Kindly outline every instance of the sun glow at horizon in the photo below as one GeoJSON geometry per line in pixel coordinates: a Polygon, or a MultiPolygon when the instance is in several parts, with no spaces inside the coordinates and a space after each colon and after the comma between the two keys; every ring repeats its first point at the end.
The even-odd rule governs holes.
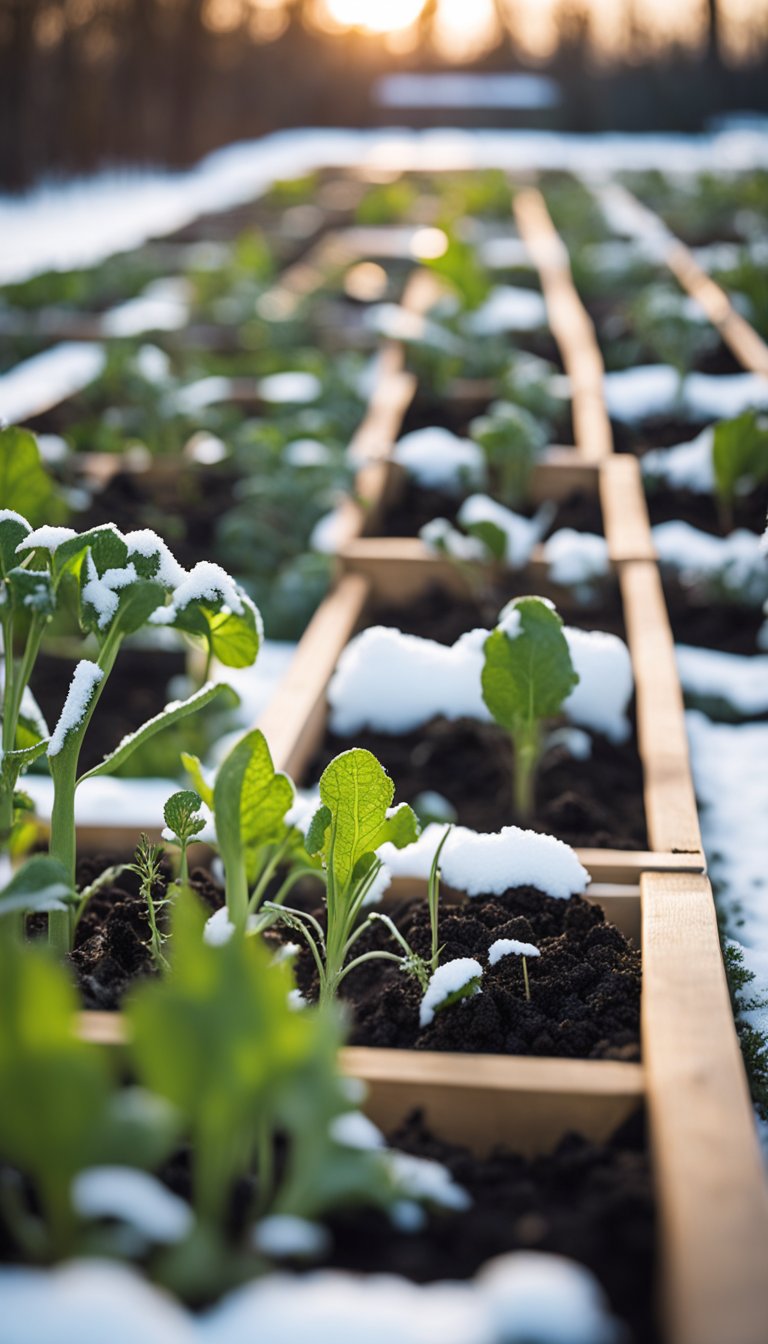
{"type": "Polygon", "coordinates": [[[356,27],[372,33],[385,34],[408,28],[418,19],[425,5],[425,0],[325,0],[325,8],[331,20],[341,27],[356,27]]]}

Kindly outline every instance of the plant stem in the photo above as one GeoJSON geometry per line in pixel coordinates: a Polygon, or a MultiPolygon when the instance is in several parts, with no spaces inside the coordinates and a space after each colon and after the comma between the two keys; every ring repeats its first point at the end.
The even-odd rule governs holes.
{"type": "Polygon", "coordinates": [[[452,828],[450,824],[446,829],[434,856],[430,871],[428,890],[428,903],[431,931],[431,965],[433,972],[437,969],[439,957],[438,922],[439,888],[440,874],[439,863],[442,852],[452,828]]]}
{"type": "Polygon", "coordinates": [[[531,997],[529,980],[527,966],[527,962],[525,956],[521,957],[523,971],[525,990],[525,996],[527,1001],[530,1002],[531,997]]]}
{"type": "Polygon", "coordinates": [[[516,735],[514,742],[514,801],[516,818],[521,821],[529,821],[534,811],[535,792],[535,777],[539,756],[539,734],[537,724],[516,735]]]}

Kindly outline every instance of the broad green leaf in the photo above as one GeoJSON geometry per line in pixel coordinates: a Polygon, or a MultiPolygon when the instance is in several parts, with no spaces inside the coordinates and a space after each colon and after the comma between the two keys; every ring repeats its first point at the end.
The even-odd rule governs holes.
{"type": "Polygon", "coordinates": [[[16,549],[21,543],[31,530],[29,523],[16,511],[6,508],[4,503],[0,515],[0,577],[4,577],[17,566],[18,560],[16,549]]]}
{"type": "Polygon", "coordinates": [[[182,752],[181,757],[182,764],[192,780],[196,790],[202,800],[209,808],[213,808],[213,789],[206,779],[203,770],[202,764],[199,758],[190,753],[182,752]]]}
{"type": "Polygon", "coordinates": [[[490,294],[492,287],[490,275],[480,262],[475,247],[454,236],[450,236],[447,248],[440,257],[427,260],[425,264],[451,285],[459,297],[465,309],[471,310],[480,306],[490,294]]]}
{"type": "Polygon", "coordinates": [[[128,636],[143,628],[148,622],[150,616],[163,602],[166,593],[161,585],[155,581],[139,579],[135,581],[120,593],[117,612],[111,623],[111,628],[118,628],[123,636],[128,636]]]}
{"type": "Polygon", "coordinates": [[[524,597],[510,604],[507,610],[513,620],[517,613],[517,629],[509,633],[501,626],[492,632],[484,645],[485,659],[481,680],[484,701],[497,723],[514,734],[529,730],[541,720],[557,715],[578,681],[562,626],[562,620],[549,604],[536,597],[524,597]]]}
{"type": "Polygon", "coordinates": [[[53,574],[57,577],[66,571],[79,576],[89,550],[99,577],[110,569],[123,569],[127,563],[128,553],[126,544],[117,528],[110,524],[105,524],[76,535],[62,542],[52,554],[53,574]]]}
{"type": "MultiPolygon", "coordinates": [[[[51,520],[55,500],[54,487],[42,463],[36,439],[29,431],[15,427],[0,429],[0,498],[3,510],[12,510],[24,517],[33,528],[51,520]]],[[[5,555],[5,539],[0,547],[5,555]]],[[[17,542],[24,539],[20,535],[17,542]]]]}
{"type": "Polygon", "coordinates": [[[166,825],[178,839],[184,842],[204,829],[205,823],[204,819],[198,815],[202,802],[200,795],[192,790],[180,790],[172,795],[165,803],[163,813],[166,825]]]}
{"type": "Polygon", "coordinates": [[[768,417],[759,415],[754,411],[748,411],[734,419],[718,423],[714,429],[713,452],[713,466],[718,496],[727,504],[732,502],[741,483],[760,484],[768,479],[768,417]]]}
{"type": "Polygon", "coordinates": [[[57,860],[48,856],[35,855],[19,868],[11,880],[0,893],[0,916],[18,912],[28,913],[52,909],[59,910],[76,901],[77,897],[70,883],[64,866],[57,860]]]}
{"type": "MultiPolygon", "coordinates": [[[[394,783],[373,754],[361,748],[354,748],[336,757],[326,768],[320,780],[320,798],[331,817],[331,827],[325,830],[324,846],[326,861],[333,866],[334,877],[339,889],[346,887],[361,859],[389,840],[400,849],[415,840],[418,834],[418,821],[408,805],[399,806],[391,816],[387,816],[394,794],[394,783]]],[[[315,830],[311,838],[313,844],[317,842],[321,828],[327,825],[324,815],[316,815],[312,822],[315,830]]]]}
{"type": "Polygon", "coordinates": [[[226,608],[220,609],[208,602],[198,601],[188,604],[174,616],[171,622],[164,622],[188,634],[204,638],[209,645],[212,653],[223,665],[237,668],[250,666],[255,662],[261,643],[261,625],[255,608],[248,602],[244,600],[242,612],[236,613],[226,608]]]}
{"type": "Polygon", "coordinates": [[[287,775],[275,772],[269,748],[263,733],[258,729],[250,732],[238,742],[219,767],[214,787],[213,798],[218,840],[224,856],[225,868],[227,863],[226,855],[248,847],[259,846],[281,840],[286,832],[285,815],[293,803],[295,789],[287,775]]]}
{"type": "Polygon", "coordinates": [[[239,698],[232,688],[224,683],[207,685],[183,701],[171,702],[158,714],[133,733],[124,738],[117,748],[97,765],[80,777],[79,783],[86,779],[110,774],[125,763],[136,750],[160,732],[207,705],[217,698],[223,698],[232,708],[239,703],[239,698]]]}
{"type": "Polygon", "coordinates": [[[498,525],[488,520],[484,520],[465,525],[464,530],[470,535],[475,537],[482,542],[493,558],[499,561],[503,561],[506,555],[507,547],[507,535],[498,525]]]}
{"type": "Polygon", "coordinates": [[[50,575],[47,571],[35,571],[17,567],[11,569],[6,576],[12,603],[15,610],[30,617],[41,618],[53,617],[56,609],[56,598],[50,575]]]}

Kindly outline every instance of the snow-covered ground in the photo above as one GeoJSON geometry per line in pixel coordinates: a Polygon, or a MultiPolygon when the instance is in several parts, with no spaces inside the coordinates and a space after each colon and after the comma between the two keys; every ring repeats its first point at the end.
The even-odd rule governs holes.
{"type": "Polygon", "coordinates": [[[499,167],[511,170],[556,169],[576,172],[586,177],[630,170],[658,169],[685,176],[704,170],[730,172],[768,166],[768,137],[761,128],[747,125],[709,135],[575,135],[555,132],[434,129],[420,131],[403,129],[363,130],[305,129],[282,132],[219,150],[188,172],[141,170],[104,173],[66,183],[48,181],[25,195],[0,197],[0,284],[19,281],[47,270],[93,265],[111,255],[143,244],[149,237],[169,234],[212,208],[226,209],[249,201],[277,180],[306,173],[320,166],[367,166],[403,169],[499,167]]]}

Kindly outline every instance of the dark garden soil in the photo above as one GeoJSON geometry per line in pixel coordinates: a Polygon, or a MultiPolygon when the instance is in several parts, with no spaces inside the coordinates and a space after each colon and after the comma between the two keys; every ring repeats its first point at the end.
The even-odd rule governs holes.
{"type": "MultiPolygon", "coordinates": [[[[104,1011],[118,1010],[126,993],[137,980],[156,974],[149,950],[150,930],[146,902],[139,893],[138,879],[134,873],[124,872],[92,897],[77,927],[75,946],[70,959],[84,1008],[104,1011]]],[[[212,913],[223,903],[223,894],[204,869],[196,869],[192,875],[192,884],[203,903],[212,913]]],[[[113,856],[79,860],[77,878],[80,889],[92,882],[110,867],[121,861],[113,856]]],[[[163,901],[171,871],[166,860],[163,881],[155,894],[156,905],[163,901]]],[[[160,928],[164,926],[164,913],[161,907],[158,917],[160,928]]]]}
{"type": "Polygon", "coordinates": [[[645,418],[640,424],[630,425],[620,421],[611,420],[615,451],[633,453],[639,457],[651,449],[672,447],[691,440],[707,425],[707,421],[693,421],[666,414],[645,418]]]}
{"type": "MultiPolygon", "coordinates": [[[[466,719],[450,722],[440,717],[412,733],[397,736],[365,731],[345,739],[328,733],[310,769],[310,778],[317,779],[332,758],[353,745],[371,750],[395,781],[397,800],[411,802],[426,789],[444,795],[456,810],[460,824],[486,833],[516,822],[512,804],[512,750],[509,738],[498,727],[466,719]]],[[[591,759],[575,761],[562,746],[553,748],[543,758],[537,783],[537,804],[534,817],[525,824],[531,829],[555,836],[573,846],[622,849],[643,849],[647,847],[640,760],[631,742],[615,745],[594,733],[591,759]]]]}
{"type": "MultiPolygon", "coordinates": [[[[107,681],[104,691],[94,712],[92,731],[86,735],[80,758],[81,773],[92,768],[127,735],[162,710],[170,699],[167,690],[171,678],[186,673],[186,656],[184,651],[147,650],[126,645],[107,681]]],[[[42,652],[38,657],[32,679],[32,689],[47,722],[53,726],[61,711],[77,660],[42,652]]]]}
{"type": "MultiPolygon", "coordinates": [[[[483,896],[441,905],[439,923],[441,962],[472,956],[484,966],[482,992],[436,1014],[431,1025],[419,1028],[420,985],[416,979],[405,975],[394,962],[373,960],[351,972],[342,984],[342,996],[351,1008],[351,1044],[386,1048],[607,1059],[639,1060],[640,955],[617,928],[607,923],[602,909],[578,896],[562,901],[523,886],[498,896],[483,896]],[[542,956],[527,959],[531,999],[526,1001],[522,965],[519,956],[504,956],[492,967],[487,964],[488,948],[501,937],[538,945],[542,956]]],[[[430,957],[431,935],[428,907],[424,899],[412,899],[387,907],[396,925],[418,955],[430,957]]],[[[357,941],[356,954],[375,949],[393,950],[393,941],[385,925],[378,921],[357,941]]],[[[317,997],[316,973],[310,951],[302,948],[297,965],[297,982],[308,998],[317,997]]],[[[324,913],[318,908],[313,912],[321,921],[324,913]]]]}
{"type": "Polygon", "coordinates": [[[760,652],[757,642],[758,634],[765,622],[765,617],[759,608],[712,601],[707,592],[684,588],[677,580],[667,578],[664,582],[666,600],[675,643],[717,649],[727,653],[751,655],[760,652]]]}
{"type": "Polygon", "coordinates": [[[442,1162],[473,1199],[472,1207],[458,1216],[431,1214],[423,1231],[407,1235],[395,1232],[384,1215],[360,1211],[334,1217],[329,1223],[335,1239],[331,1265],[344,1269],[396,1273],[419,1282],[472,1277],[486,1261],[505,1252],[527,1250],[565,1255],[587,1266],[601,1283],[615,1313],[626,1322],[630,1332],[626,1344],[656,1344],[658,1337],[653,1312],[656,1226],[652,1178],[642,1119],[639,1115],[628,1122],[604,1145],[570,1134],[550,1153],[528,1158],[501,1149],[483,1158],[434,1138],[416,1114],[389,1138],[392,1146],[410,1154],[442,1162]]]}
{"type": "MultiPolygon", "coordinates": [[[[470,491],[458,496],[440,490],[426,489],[408,478],[404,485],[402,496],[387,512],[381,528],[382,535],[398,537],[415,536],[425,524],[437,518],[444,518],[456,526],[457,515],[463,499],[470,491]]],[[[582,532],[603,534],[602,514],[597,496],[581,492],[576,492],[554,506],[555,514],[544,535],[548,536],[562,528],[570,528],[582,532]]],[[[525,506],[515,511],[530,517],[537,511],[534,507],[525,506]]]]}
{"type": "MultiPolygon", "coordinates": [[[[465,632],[477,628],[493,628],[504,605],[514,597],[535,593],[536,585],[525,572],[502,571],[491,576],[484,576],[482,587],[475,596],[458,597],[435,586],[404,606],[380,605],[375,608],[375,623],[451,645],[465,632]]],[[[596,589],[592,605],[584,602],[570,606],[567,593],[558,599],[557,607],[566,624],[613,633],[626,638],[617,585],[611,583],[596,589]]]]}
{"type": "Polygon", "coordinates": [[[654,489],[647,485],[646,489],[650,518],[653,526],[670,520],[683,521],[700,530],[720,536],[726,535],[733,528],[746,528],[758,533],[763,532],[768,511],[768,491],[761,489],[753,490],[748,496],[738,499],[734,505],[732,521],[723,527],[716,500],[713,496],[682,489],[654,489]]]}

